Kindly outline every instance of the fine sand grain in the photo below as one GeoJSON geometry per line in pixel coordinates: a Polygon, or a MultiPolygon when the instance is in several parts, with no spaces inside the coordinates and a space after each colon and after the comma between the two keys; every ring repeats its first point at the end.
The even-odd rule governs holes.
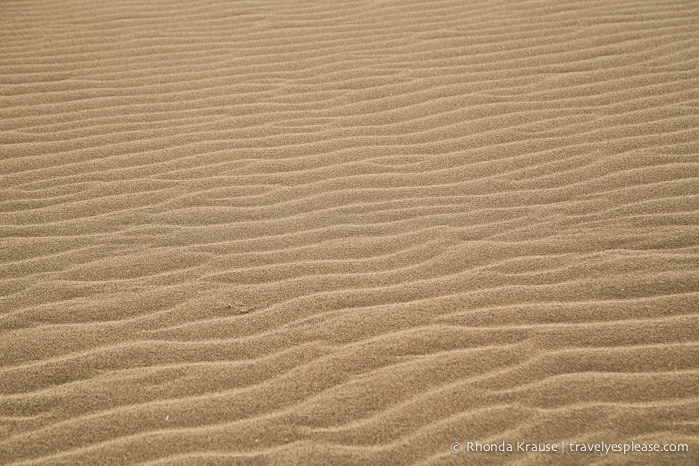
{"type": "Polygon", "coordinates": [[[699,1],[282,1],[187,1],[1,0],[0,5],[0,465],[91,464],[462,465],[699,464],[699,1]],[[517,442],[687,445],[687,452],[470,452],[468,442],[503,445],[517,442]]]}

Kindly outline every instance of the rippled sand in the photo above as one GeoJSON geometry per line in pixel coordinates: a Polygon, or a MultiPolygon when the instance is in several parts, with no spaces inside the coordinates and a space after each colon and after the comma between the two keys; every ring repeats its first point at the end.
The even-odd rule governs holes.
{"type": "Polygon", "coordinates": [[[275,464],[282,465],[407,464],[434,465],[699,464],[699,4],[695,1],[452,1],[155,1],[147,2],[3,0],[0,4],[0,464],[275,464]],[[687,444],[690,452],[630,454],[451,453],[451,444],[469,442],[631,442],[687,444]]]}

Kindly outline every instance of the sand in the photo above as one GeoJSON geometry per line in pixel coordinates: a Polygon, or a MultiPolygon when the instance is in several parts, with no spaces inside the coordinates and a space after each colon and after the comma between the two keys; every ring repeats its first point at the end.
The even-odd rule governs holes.
{"type": "Polygon", "coordinates": [[[695,1],[173,1],[2,0],[0,10],[0,464],[480,465],[699,464],[699,4],[695,1]],[[571,444],[602,444],[686,445],[688,452],[571,452],[571,444]],[[516,451],[517,442],[556,444],[563,452],[516,451]],[[481,444],[515,445],[514,452],[468,451],[481,444]]]}

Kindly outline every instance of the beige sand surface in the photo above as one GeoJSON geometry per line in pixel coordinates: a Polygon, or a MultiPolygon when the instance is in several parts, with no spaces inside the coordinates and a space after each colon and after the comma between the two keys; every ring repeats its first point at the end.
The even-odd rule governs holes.
{"type": "Polygon", "coordinates": [[[699,1],[185,1],[1,0],[0,5],[0,464],[405,464],[436,465],[699,464],[699,1]],[[686,443],[685,453],[451,453],[469,442],[686,443]]]}

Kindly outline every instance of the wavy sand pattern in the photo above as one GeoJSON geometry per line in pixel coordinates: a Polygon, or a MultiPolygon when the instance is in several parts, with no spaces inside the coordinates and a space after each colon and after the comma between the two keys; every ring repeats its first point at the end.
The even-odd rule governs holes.
{"type": "Polygon", "coordinates": [[[507,464],[699,464],[699,4],[695,1],[324,1],[142,2],[7,0],[0,3],[0,458],[2,464],[507,464]],[[689,452],[631,454],[451,453],[452,442],[647,442],[688,444],[689,452]]]}

